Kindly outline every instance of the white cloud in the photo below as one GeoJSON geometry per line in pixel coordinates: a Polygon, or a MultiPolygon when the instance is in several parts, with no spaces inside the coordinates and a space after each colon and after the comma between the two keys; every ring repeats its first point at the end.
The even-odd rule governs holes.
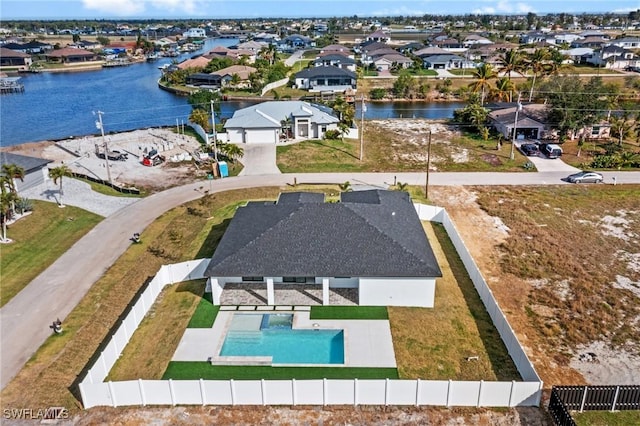
{"type": "Polygon", "coordinates": [[[386,9],[374,11],[370,12],[372,16],[420,16],[430,13],[427,11],[407,8],[406,6],[402,6],[402,7],[390,9],[386,9]]]}
{"type": "Polygon", "coordinates": [[[191,15],[199,13],[198,0],[103,0],[82,0],[84,7],[89,10],[121,16],[132,16],[141,15],[149,9],[154,9],[155,14],[160,15],[165,15],[168,13],[174,13],[177,15],[191,15]]]}
{"type": "Polygon", "coordinates": [[[145,10],[144,2],[133,0],[83,0],[82,2],[85,8],[89,10],[94,10],[98,12],[111,14],[121,16],[131,16],[140,14],[145,10]]]}
{"type": "Polygon", "coordinates": [[[516,3],[506,0],[500,0],[493,2],[486,2],[493,4],[474,9],[471,13],[478,14],[510,14],[517,13],[522,14],[524,13],[535,12],[534,8],[528,4],[520,2],[516,3]]]}

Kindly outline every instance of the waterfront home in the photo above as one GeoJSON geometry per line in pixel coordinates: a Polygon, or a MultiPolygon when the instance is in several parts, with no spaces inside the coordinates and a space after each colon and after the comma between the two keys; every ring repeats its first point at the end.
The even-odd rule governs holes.
{"type": "Polygon", "coordinates": [[[237,209],[210,261],[204,275],[208,277],[207,290],[212,292],[214,304],[218,305],[226,285],[231,284],[237,289],[246,288],[249,293],[266,288],[268,305],[287,304],[287,300],[280,300],[277,295],[278,286],[295,285],[302,291],[313,288],[322,289],[322,304],[329,304],[329,294],[331,290],[352,289],[357,292],[357,304],[372,306],[403,306],[434,307],[436,279],[442,274],[421,222],[408,193],[402,191],[367,190],[341,193],[339,203],[326,202],[322,193],[282,193],[276,202],[250,202],[237,209]]]}
{"type": "Polygon", "coordinates": [[[10,49],[4,47],[0,47],[0,68],[5,67],[17,67],[20,69],[28,69],[32,62],[31,55],[21,52],[14,51],[10,49]]]}
{"type": "Polygon", "coordinates": [[[344,69],[354,72],[356,71],[356,62],[354,59],[338,53],[328,54],[321,56],[317,58],[312,62],[315,67],[324,66],[333,66],[344,69]]]}
{"type": "Polygon", "coordinates": [[[211,75],[215,75],[220,77],[220,87],[249,88],[251,85],[249,79],[252,73],[258,72],[256,68],[244,65],[232,65],[232,66],[212,72],[211,75]],[[237,82],[234,82],[234,78],[237,78],[237,82]]]}
{"type": "Polygon", "coordinates": [[[330,108],[301,101],[269,101],[235,111],[233,115],[224,125],[228,142],[252,144],[274,144],[281,140],[296,139],[322,139],[327,130],[337,130],[339,121],[330,108]]]}
{"type": "Polygon", "coordinates": [[[357,77],[355,73],[346,69],[333,66],[317,66],[319,67],[308,68],[295,74],[295,86],[299,89],[309,90],[311,92],[324,92],[343,93],[349,90],[355,90],[357,86],[357,77]]]}
{"type": "Polygon", "coordinates": [[[474,63],[460,56],[452,54],[439,54],[435,55],[429,55],[421,57],[425,69],[439,69],[448,70],[453,69],[472,68],[476,67],[474,63]]]}
{"type": "Polygon", "coordinates": [[[367,35],[365,40],[367,41],[385,43],[385,44],[390,42],[391,38],[388,34],[381,30],[377,30],[367,35]]]}
{"type": "Polygon", "coordinates": [[[199,28],[191,28],[185,32],[181,35],[185,38],[199,39],[206,38],[206,34],[205,29],[199,28]]]}
{"type": "Polygon", "coordinates": [[[67,64],[72,63],[76,63],[87,62],[96,60],[96,56],[93,52],[81,49],[73,48],[63,48],[61,49],[55,50],[45,55],[47,61],[52,62],[57,62],[67,64]]]}

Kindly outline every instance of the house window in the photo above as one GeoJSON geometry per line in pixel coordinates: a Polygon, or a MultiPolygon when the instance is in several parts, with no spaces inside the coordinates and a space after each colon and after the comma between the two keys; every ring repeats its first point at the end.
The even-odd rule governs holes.
{"type": "Polygon", "coordinates": [[[599,136],[600,132],[600,127],[598,126],[593,126],[591,130],[591,136],[599,136]]]}
{"type": "Polygon", "coordinates": [[[309,282],[315,282],[315,278],[313,277],[283,277],[283,283],[299,283],[303,284],[309,282]]]}
{"type": "Polygon", "coordinates": [[[243,276],[242,279],[242,281],[247,282],[260,282],[264,281],[264,278],[260,276],[243,276]]]}

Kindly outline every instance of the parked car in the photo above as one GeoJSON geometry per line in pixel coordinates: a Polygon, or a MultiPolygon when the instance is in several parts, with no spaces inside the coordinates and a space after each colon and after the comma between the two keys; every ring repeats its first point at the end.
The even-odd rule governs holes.
{"type": "Polygon", "coordinates": [[[603,175],[599,173],[595,172],[587,171],[582,171],[577,173],[569,175],[566,179],[568,182],[575,183],[599,183],[603,182],[603,175]]]}
{"type": "Polygon", "coordinates": [[[562,149],[559,145],[555,144],[541,144],[540,147],[540,152],[541,152],[546,156],[551,159],[560,158],[563,152],[562,149]]]}
{"type": "Polygon", "coordinates": [[[520,146],[520,149],[523,154],[527,156],[538,156],[539,152],[539,149],[537,145],[532,143],[527,143],[520,146]]]}

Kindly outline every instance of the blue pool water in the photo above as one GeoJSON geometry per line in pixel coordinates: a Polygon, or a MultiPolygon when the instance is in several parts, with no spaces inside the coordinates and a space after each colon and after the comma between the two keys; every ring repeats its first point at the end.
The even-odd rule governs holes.
{"type": "MultiPolygon", "coordinates": [[[[275,314],[260,315],[260,327],[255,329],[232,326],[226,337],[219,356],[271,356],[273,364],[344,364],[344,330],[295,330],[291,328],[290,316],[275,314]]],[[[248,315],[235,315],[234,320],[238,319],[237,324],[249,324],[245,320],[248,315]]]]}

